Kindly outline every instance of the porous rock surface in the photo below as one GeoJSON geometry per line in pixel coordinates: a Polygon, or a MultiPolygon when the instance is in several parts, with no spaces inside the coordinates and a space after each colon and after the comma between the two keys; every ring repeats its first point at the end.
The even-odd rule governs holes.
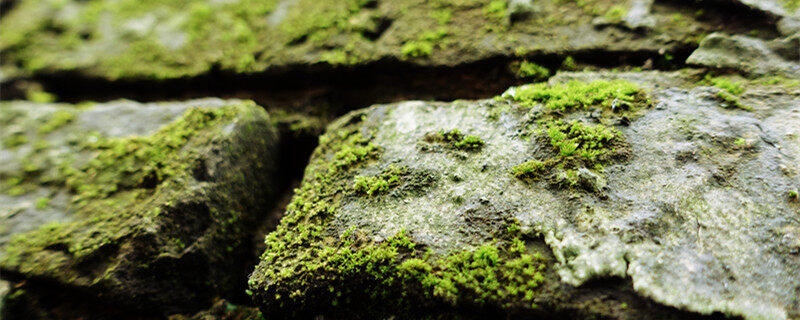
{"type": "Polygon", "coordinates": [[[248,237],[271,204],[276,140],[275,129],[264,109],[248,101],[205,99],[185,102],[143,104],[127,101],[80,105],[3,102],[0,106],[3,145],[0,149],[2,186],[0,190],[0,272],[7,277],[44,281],[82,293],[119,307],[155,313],[197,308],[206,304],[213,295],[242,290],[242,276],[250,249],[248,237]]]}
{"type": "MultiPolygon", "coordinates": [[[[736,105],[723,98],[719,88],[699,86],[689,73],[600,73],[562,73],[550,80],[550,89],[566,84],[619,85],[613,92],[630,92],[633,83],[647,98],[613,94],[586,104],[559,109],[557,93],[539,85],[510,89],[498,99],[447,103],[415,101],[376,106],[352,112],[331,125],[311,159],[303,182],[277,231],[267,238],[267,249],[249,281],[256,301],[267,314],[286,315],[354,308],[356,313],[409,315],[420,308],[459,307],[463,310],[503,310],[512,314],[539,314],[570,307],[563,288],[552,283],[586,286],[599,279],[629,279],[636,294],[673,308],[708,315],[718,313],[750,319],[789,319],[799,317],[800,263],[800,208],[795,191],[800,184],[800,96],[796,86],[751,86],[736,105]],[[592,127],[600,142],[601,155],[591,160],[558,143],[558,123],[581,123],[575,130],[592,127]],[[542,166],[526,171],[516,166],[538,162],[542,166]]],[[[600,308],[584,302],[583,312],[615,318],[670,318],[677,310],[642,311],[626,303],[622,308],[612,297],[600,308]]],[[[588,151],[589,140],[581,140],[578,150],[588,151]]]]}

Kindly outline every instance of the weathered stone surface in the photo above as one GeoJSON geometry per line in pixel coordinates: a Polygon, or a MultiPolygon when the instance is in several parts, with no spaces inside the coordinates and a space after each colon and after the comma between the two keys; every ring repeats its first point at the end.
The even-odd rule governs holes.
{"type": "Polygon", "coordinates": [[[716,33],[708,36],[700,43],[700,47],[691,54],[687,60],[687,64],[699,65],[721,69],[730,69],[737,70],[757,76],[778,74],[794,78],[800,78],[800,61],[797,57],[800,47],[797,36],[767,41],[751,37],[736,35],[732,36],[716,33]]]}
{"type": "Polygon", "coordinates": [[[800,94],[796,86],[754,81],[738,84],[707,77],[718,88],[697,85],[697,78],[685,73],[569,73],[556,75],[551,84],[512,88],[501,99],[444,103],[415,101],[374,107],[353,112],[331,125],[311,159],[303,182],[277,231],[266,238],[267,249],[249,281],[254,298],[266,314],[280,316],[315,313],[357,312],[370,315],[411,314],[427,307],[442,310],[451,307],[474,316],[485,310],[501,310],[513,314],[552,315],[575,307],[583,312],[574,317],[649,318],[685,318],[697,315],[678,314],[678,309],[708,315],[716,312],[748,319],[783,319],[800,317],[798,294],[800,287],[800,206],[796,192],[800,182],[800,94]],[[586,286],[600,292],[594,279],[629,279],[637,295],[677,309],[659,309],[615,296],[574,301],[569,292],[586,286]]]}
{"type": "Polygon", "coordinates": [[[266,112],[252,102],[205,99],[179,103],[141,104],[129,101],[76,105],[3,102],[0,106],[1,139],[0,194],[0,270],[4,275],[49,281],[88,293],[108,302],[151,312],[188,309],[204,304],[212,296],[243,289],[242,271],[251,246],[248,237],[271,203],[276,140],[275,130],[266,112]]]}
{"type": "Polygon", "coordinates": [[[0,23],[0,48],[4,53],[2,78],[59,73],[67,73],[106,79],[170,79],[207,74],[218,69],[230,73],[279,72],[293,66],[324,65],[361,65],[375,62],[404,60],[417,65],[451,66],[483,60],[490,57],[564,55],[602,51],[615,53],[646,52],[671,53],[695,45],[703,34],[722,30],[748,32],[759,22],[729,27],[730,19],[716,10],[706,10],[702,17],[692,14],[699,9],[690,4],[657,3],[651,12],[648,1],[634,1],[630,4],[606,0],[554,1],[458,0],[433,1],[319,0],[218,1],[198,0],[181,2],[101,1],[50,1],[20,0],[0,23]],[[651,28],[647,34],[612,26],[624,25],[651,28]],[[605,27],[597,27],[591,22],[597,17],[607,17],[605,27]]]}

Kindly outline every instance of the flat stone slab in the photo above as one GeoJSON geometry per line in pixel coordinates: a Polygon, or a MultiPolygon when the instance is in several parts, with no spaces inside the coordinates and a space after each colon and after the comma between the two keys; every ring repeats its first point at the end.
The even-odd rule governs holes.
{"type": "Polygon", "coordinates": [[[497,99],[446,103],[413,101],[358,110],[332,123],[312,158],[304,179],[278,230],[266,238],[267,249],[250,279],[250,290],[266,315],[362,312],[370,316],[405,315],[451,307],[460,310],[499,310],[511,314],[552,315],[571,307],[565,292],[576,288],[601,291],[600,279],[629,279],[636,294],[671,308],[653,309],[617,298],[599,298],[602,307],[582,300],[580,317],[599,315],[612,318],[682,318],[719,313],[751,319],[783,319],[799,317],[797,292],[800,288],[800,204],[797,193],[800,183],[800,100],[796,84],[784,85],[755,81],[727,87],[717,78],[706,78],[718,87],[708,86],[689,73],[640,72],[636,73],[562,73],[548,83],[511,88],[497,99]],[[696,313],[676,316],[679,309],[696,313]]]}
{"type": "Polygon", "coordinates": [[[169,79],[206,75],[220,70],[226,74],[276,73],[306,70],[308,66],[355,66],[388,61],[402,61],[419,66],[454,66],[495,57],[517,57],[585,55],[601,52],[623,55],[661,52],[666,63],[676,51],[693,47],[703,34],[719,31],[748,32],[762,22],[727,27],[729,16],[689,4],[668,4],[634,1],[629,3],[600,0],[572,1],[516,1],[494,0],[437,1],[311,0],[223,1],[153,2],[104,0],[91,2],[73,0],[45,2],[30,0],[18,0],[0,22],[0,50],[5,52],[0,77],[6,79],[36,75],[66,74],[110,80],[169,79]]]}
{"type": "Polygon", "coordinates": [[[110,303],[152,311],[190,309],[204,304],[214,295],[242,289],[241,271],[251,245],[247,239],[270,205],[277,139],[272,123],[263,108],[247,101],[205,99],[186,102],[141,104],[129,101],[77,105],[0,102],[1,141],[0,192],[0,269],[5,276],[50,281],[98,296],[110,303]]]}

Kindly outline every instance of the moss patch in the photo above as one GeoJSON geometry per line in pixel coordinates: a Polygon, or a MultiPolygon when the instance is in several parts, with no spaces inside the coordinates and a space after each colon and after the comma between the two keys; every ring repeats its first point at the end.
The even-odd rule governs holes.
{"type": "Polygon", "coordinates": [[[532,107],[539,103],[552,110],[568,111],[598,107],[614,110],[628,110],[636,105],[648,101],[645,93],[637,84],[624,80],[617,80],[609,81],[600,80],[591,82],[572,81],[562,84],[550,85],[546,83],[541,83],[519,87],[515,91],[504,94],[501,98],[514,100],[527,107],[532,107]]]}
{"type": "Polygon", "coordinates": [[[439,132],[426,134],[424,137],[424,141],[430,143],[437,143],[442,144],[446,147],[451,149],[475,152],[480,150],[483,146],[485,144],[483,140],[476,136],[472,135],[463,135],[459,129],[453,129],[448,131],[440,130],[439,132]]]}
{"type": "Polygon", "coordinates": [[[601,171],[602,165],[617,159],[624,159],[627,155],[627,145],[622,134],[614,128],[603,124],[614,118],[620,119],[635,116],[636,112],[650,104],[646,92],[634,83],[623,80],[604,81],[600,80],[591,82],[572,81],[562,84],[551,85],[546,83],[533,84],[511,89],[496,99],[516,102],[523,107],[534,108],[540,105],[544,107],[532,113],[533,117],[525,131],[551,147],[550,152],[543,153],[536,158],[517,165],[511,168],[511,174],[524,181],[531,182],[545,178],[558,185],[568,187],[584,185],[593,190],[598,190],[598,185],[589,181],[594,179],[588,175],[599,175],[586,170],[601,171]],[[600,110],[600,118],[596,124],[575,120],[563,120],[565,116],[580,110],[600,110]],[[588,172],[582,175],[581,170],[588,172]]]}
{"type": "Polygon", "coordinates": [[[550,76],[550,71],[546,68],[535,63],[525,60],[514,66],[515,72],[516,75],[521,78],[531,78],[537,80],[541,80],[545,79],[550,76]]]}

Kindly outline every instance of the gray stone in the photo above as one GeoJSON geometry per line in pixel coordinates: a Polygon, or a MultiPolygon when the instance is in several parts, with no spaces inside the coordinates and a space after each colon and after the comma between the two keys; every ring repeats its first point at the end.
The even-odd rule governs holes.
{"type": "Polygon", "coordinates": [[[654,0],[630,0],[630,7],[627,14],[624,19],[625,25],[631,29],[654,29],[656,25],[655,18],[650,13],[654,0]]]}
{"type": "MultiPolygon", "coordinates": [[[[703,39],[698,49],[689,56],[686,62],[693,65],[697,65],[720,69],[732,69],[755,75],[764,75],[777,74],[794,78],[800,77],[800,61],[795,59],[789,60],[779,52],[773,50],[773,46],[784,47],[786,46],[776,42],[785,41],[780,39],[768,41],[741,35],[727,35],[719,33],[714,33],[703,39]]],[[[791,46],[791,40],[787,40],[791,46]]]]}
{"type": "MultiPolygon", "coordinates": [[[[486,294],[481,306],[531,309],[517,300],[536,302],[542,313],[560,302],[544,290],[552,282],[581,287],[593,279],[628,278],[639,295],[671,307],[708,315],[716,312],[748,319],[783,319],[799,317],[797,291],[800,286],[800,222],[797,215],[800,205],[788,195],[800,182],[800,96],[785,89],[750,88],[740,99],[753,107],[751,111],[727,108],[715,98],[716,89],[692,85],[678,73],[574,73],[557,76],[552,83],[566,79],[627,79],[641,84],[655,104],[638,111],[605,112],[601,119],[582,109],[553,114],[540,103],[524,106],[514,102],[524,89],[512,87],[502,99],[446,103],[415,101],[375,106],[349,114],[332,125],[311,160],[304,182],[277,233],[267,238],[268,249],[249,281],[256,300],[264,312],[331,308],[329,302],[357,299],[360,310],[373,308],[369,301],[389,294],[389,305],[402,311],[402,302],[417,294],[427,297],[421,304],[448,301],[458,306],[471,301],[469,281],[447,280],[454,290],[438,281],[452,268],[468,279],[473,269],[439,265],[463,252],[472,252],[475,264],[485,245],[502,247],[508,221],[517,221],[529,249],[534,238],[541,237],[554,258],[545,270],[555,269],[558,277],[548,278],[527,298],[492,298],[493,290],[486,294]],[[557,155],[538,121],[555,117],[616,127],[626,144],[615,148],[619,154],[598,167],[580,167],[578,172],[599,187],[564,187],[557,180],[567,167],[548,169],[529,181],[515,177],[513,167],[534,159],[544,160],[557,155]],[[399,249],[382,260],[367,260],[376,248],[397,248],[387,244],[399,234],[406,235],[426,255],[415,255],[399,249]],[[378,177],[397,168],[406,168],[395,182],[373,194],[358,191],[359,177],[378,177]],[[481,147],[465,149],[442,142],[437,133],[453,129],[481,138],[481,147]],[[408,285],[406,258],[419,257],[431,264],[422,283],[408,285]],[[387,289],[361,298],[347,286],[369,286],[372,276],[387,289]],[[356,141],[359,157],[347,157],[352,147],[340,147],[341,140],[356,141]],[[333,162],[353,158],[348,169],[327,169],[333,162]],[[427,176],[430,183],[417,183],[419,175],[427,176]],[[443,285],[426,288],[431,281],[443,285]],[[318,230],[305,234],[295,230],[318,230]]],[[[500,280],[498,293],[515,281],[489,272],[489,277],[500,280]]],[[[612,317],[628,317],[632,309],[618,309],[612,317]]],[[[665,315],[648,314],[654,318],[669,318],[665,315]]],[[[505,264],[502,253],[497,269],[505,264]]]]}
{"type": "Polygon", "coordinates": [[[239,272],[250,253],[248,239],[271,202],[276,140],[276,133],[266,111],[249,101],[203,99],[186,102],[141,104],[129,101],[78,105],[7,102],[0,103],[0,123],[2,127],[0,206],[0,273],[10,272],[24,278],[42,279],[102,296],[105,302],[152,312],[191,309],[207,303],[212,296],[241,290],[242,277],[239,272]]]}

